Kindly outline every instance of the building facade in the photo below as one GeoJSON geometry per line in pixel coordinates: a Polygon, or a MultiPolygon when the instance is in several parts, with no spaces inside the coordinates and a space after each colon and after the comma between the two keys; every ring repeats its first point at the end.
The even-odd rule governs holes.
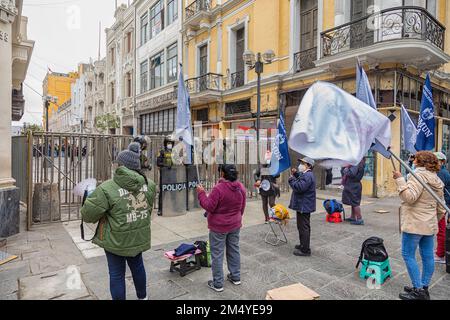
{"type": "Polygon", "coordinates": [[[0,238],[10,236],[19,232],[19,224],[20,220],[19,211],[19,191],[12,176],[11,143],[11,120],[19,120],[23,114],[25,103],[22,92],[23,85],[27,72],[34,46],[34,41],[29,40],[27,36],[27,18],[22,15],[23,0],[2,0],[0,4],[0,105],[1,112],[0,123],[0,147],[3,151],[0,156],[0,238]]]}
{"type": "Polygon", "coordinates": [[[49,71],[46,76],[43,82],[43,96],[46,97],[47,96],[56,97],[58,101],[51,102],[49,103],[48,112],[48,118],[49,128],[45,128],[46,122],[46,107],[44,101],[43,110],[43,126],[47,131],[51,131],[56,132],[55,127],[50,126],[55,123],[57,119],[53,119],[59,107],[69,100],[71,99],[72,91],[72,84],[75,83],[79,76],[78,72],[63,73],[53,72],[49,71]]]}
{"type": "Polygon", "coordinates": [[[106,84],[105,115],[109,120],[113,127],[107,127],[110,134],[133,134],[134,123],[133,122],[134,116],[135,78],[135,6],[122,4],[115,10],[115,22],[111,27],[106,29],[106,46],[107,50],[106,63],[106,84]]]}
{"type": "MultiPolygon", "coordinates": [[[[334,83],[350,93],[355,94],[355,70],[357,59],[365,67],[380,111],[392,120],[392,150],[404,158],[408,155],[402,150],[400,124],[400,105],[404,104],[414,118],[418,115],[423,85],[426,72],[431,72],[437,119],[437,149],[449,153],[449,134],[450,116],[448,107],[449,71],[449,34],[445,27],[450,25],[450,3],[444,0],[413,1],[409,0],[380,1],[376,0],[293,0],[289,1],[275,0],[193,0],[183,4],[183,49],[184,72],[187,76],[186,84],[190,91],[193,121],[202,121],[208,130],[207,136],[226,136],[229,129],[245,131],[256,127],[257,96],[256,91],[256,73],[245,65],[242,56],[247,49],[260,54],[271,48],[277,57],[264,66],[261,83],[261,129],[274,129],[280,110],[285,112],[288,135],[304,93],[317,79],[334,83]]],[[[379,155],[368,153],[366,165],[366,175],[363,180],[364,194],[382,196],[393,193],[396,189],[391,177],[392,166],[390,162],[379,155]]],[[[292,153],[293,164],[298,155],[292,153]]]]}
{"type": "Polygon", "coordinates": [[[181,32],[182,24],[181,8],[182,0],[140,0],[133,3],[136,7],[136,29],[138,34],[136,54],[136,115],[138,130],[139,134],[166,135],[172,133],[175,127],[176,107],[176,89],[179,69],[179,65],[182,61],[182,36],[181,32]]]}
{"type": "Polygon", "coordinates": [[[83,120],[84,130],[85,133],[95,133],[100,134],[107,130],[102,125],[105,112],[105,93],[106,89],[105,82],[105,75],[106,59],[105,58],[93,62],[92,67],[85,73],[86,81],[86,88],[85,109],[83,120]]]}

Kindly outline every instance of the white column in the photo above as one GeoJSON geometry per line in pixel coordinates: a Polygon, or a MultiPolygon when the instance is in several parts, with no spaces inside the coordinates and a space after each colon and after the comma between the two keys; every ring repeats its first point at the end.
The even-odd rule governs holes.
{"type": "Polygon", "coordinates": [[[15,181],[11,176],[11,132],[12,110],[12,43],[13,39],[12,34],[12,24],[16,16],[16,9],[13,5],[13,2],[5,2],[1,1],[0,4],[0,65],[0,125],[0,149],[3,152],[0,152],[0,189],[7,188],[14,186],[15,181]]]}

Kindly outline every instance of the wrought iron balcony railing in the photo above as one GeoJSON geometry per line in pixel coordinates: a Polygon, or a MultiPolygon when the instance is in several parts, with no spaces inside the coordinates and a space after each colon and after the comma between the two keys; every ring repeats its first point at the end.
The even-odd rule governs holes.
{"type": "Polygon", "coordinates": [[[204,11],[205,12],[210,11],[211,7],[210,4],[210,0],[195,0],[195,1],[188,6],[187,6],[185,10],[186,18],[187,19],[195,15],[200,12],[204,11]]]}
{"type": "Polygon", "coordinates": [[[295,72],[299,72],[305,70],[310,69],[315,67],[314,61],[317,60],[317,47],[316,47],[309,49],[295,53],[294,56],[294,68],[295,72]]]}
{"type": "Polygon", "coordinates": [[[231,89],[240,87],[244,85],[245,79],[245,75],[244,70],[243,70],[231,74],[231,79],[230,83],[231,89]]]}
{"type": "Polygon", "coordinates": [[[203,91],[211,90],[216,91],[220,91],[222,87],[221,82],[222,84],[222,75],[213,73],[207,73],[207,74],[194,78],[186,79],[186,86],[190,93],[199,93],[203,91]]]}
{"type": "Polygon", "coordinates": [[[418,39],[429,43],[442,50],[444,49],[445,27],[431,15],[428,11],[421,7],[403,6],[383,10],[362,18],[326,31],[321,33],[322,49],[322,57],[332,56],[336,54],[354,49],[366,47],[378,43],[395,40],[408,39],[418,39]]]}

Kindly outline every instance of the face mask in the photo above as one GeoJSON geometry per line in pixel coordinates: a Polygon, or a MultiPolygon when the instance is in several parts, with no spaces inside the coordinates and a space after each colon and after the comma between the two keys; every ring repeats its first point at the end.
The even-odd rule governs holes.
{"type": "Polygon", "coordinates": [[[411,168],[414,172],[416,170],[416,166],[414,163],[411,168]]]}
{"type": "Polygon", "coordinates": [[[304,164],[300,164],[298,167],[298,171],[303,173],[304,172],[307,170],[306,166],[304,164]]]}
{"type": "Polygon", "coordinates": [[[268,165],[270,165],[271,161],[269,160],[267,160],[266,163],[268,165]]]}
{"type": "Polygon", "coordinates": [[[173,146],[170,144],[168,144],[167,147],[168,150],[172,150],[173,146]]]}

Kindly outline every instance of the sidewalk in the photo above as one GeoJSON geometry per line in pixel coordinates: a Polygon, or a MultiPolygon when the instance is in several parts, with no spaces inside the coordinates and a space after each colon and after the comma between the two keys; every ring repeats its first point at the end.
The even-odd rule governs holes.
{"type": "MultiPolygon", "coordinates": [[[[317,291],[323,299],[396,299],[404,286],[410,283],[401,255],[400,240],[398,229],[398,198],[390,198],[381,200],[366,198],[363,202],[363,213],[366,225],[361,227],[344,223],[335,225],[326,223],[322,207],[322,200],[318,199],[318,212],[312,216],[312,256],[308,258],[294,257],[292,253],[298,237],[295,219],[289,222],[286,233],[289,241],[286,245],[275,247],[264,243],[264,237],[269,227],[264,223],[259,201],[249,201],[245,214],[244,227],[241,232],[242,285],[237,287],[227,282],[223,293],[216,293],[205,286],[211,275],[211,269],[204,268],[182,278],[175,273],[169,273],[169,262],[163,257],[163,253],[176,247],[183,242],[190,242],[207,238],[206,222],[201,211],[189,212],[186,216],[173,218],[155,217],[152,228],[152,249],[144,253],[148,279],[148,292],[151,299],[264,299],[267,290],[299,282],[317,291]],[[374,235],[383,237],[390,257],[393,276],[379,289],[369,289],[364,281],[359,279],[355,266],[363,240],[374,235]],[[389,210],[386,214],[374,213],[378,209],[389,210]]],[[[8,238],[5,250],[20,257],[0,267],[0,299],[110,299],[108,274],[105,255],[86,256],[86,250],[102,250],[90,248],[90,242],[76,242],[67,231],[76,229],[68,225],[55,224],[35,228],[31,231],[8,238]],[[78,269],[81,275],[81,281],[76,282],[78,269]]],[[[432,299],[450,299],[450,275],[445,273],[445,266],[437,265],[430,290],[432,299]]],[[[131,277],[127,270],[127,295],[129,299],[136,299],[131,277]]],[[[289,195],[284,194],[278,202],[288,205],[289,195]]],[[[318,198],[333,198],[333,194],[323,194],[319,193],[318,198]]],[[[77,222],[72,224],[80,228],[77,222]]]]}

